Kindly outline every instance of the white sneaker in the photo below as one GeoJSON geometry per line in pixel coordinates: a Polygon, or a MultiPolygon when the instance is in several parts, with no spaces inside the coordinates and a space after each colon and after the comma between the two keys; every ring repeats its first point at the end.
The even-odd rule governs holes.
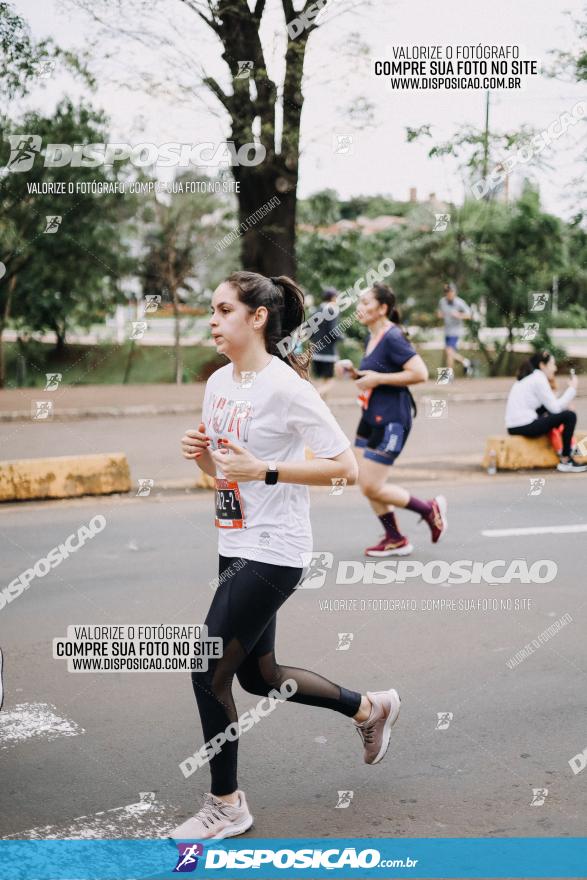
{"type": "Polygon", "coordinates": [[[391,728],[397,720],[401,706],[401,700],[398,693],[394,688],[388,691],[378,692],[367,692],[367,696],[371,702],[372,706],[371,713],[368,719],[361,723],[354,721],[355,728],[360,735],[364,746],[364,761],[368,764],[375,764],[382,760],[386,753],[389,745],[391,728]]]}
{"type": "Polygon", "coordinates": [[[567,462],[560,461],[556,468],[558,472],[569,473],[578,473],[587,471],[587,465],[580,464],[570,457],[567,462]]]}
{"type": "Polygon", "coordinates": [[[175,840],[185,841],[189,840],[220,839],[237,836],[248,830],[253,824],[254,819],[249,810],[243,790],[238,790],[239,803],[232,805],[221,800],[210,793],[206,795],[204,804],[197,814],[170,832],[168,836],[175,840]]]}

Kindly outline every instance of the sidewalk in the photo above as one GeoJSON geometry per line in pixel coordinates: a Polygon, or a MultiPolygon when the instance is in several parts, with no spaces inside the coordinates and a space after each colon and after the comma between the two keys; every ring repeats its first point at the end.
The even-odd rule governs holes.
{"type": "MultiPolygon", "coordinates": [[[[204,383],[178,386],[169,384],[65,387],[54,392],[41,392],[37,389],[10,390],[0,393],[0,439],[2,460],[37,459],[47,455],[69,456],[123,452],[127,457],[134,487],[142,479],[153,479],[153,495],[163,491],[192,491],[200,471],[181,455],[180,440],[187,429],[195,427],[200,417],[204,383]],[[55,400],[54,418],[42,420],[31,418],[32,401],[55,400]]],[[[440,386],[430,382],[414,389],[420,408],[407,448],[393,469],[393,475],[401,484],[432,480],[444,489],[456,482],[487,478],[481,466],[487,436],[504,432],[503,423],[506,397],[512,380],[506,379],[457,380],[452,386],[440,386]],[[426,408],[421,405],[423,396],[449,399],[447,418],[426,418],[426,408]]],[[[334,416],[349,440],[353,439],[360,413],[351,382],[337,382],[327,402],[334,416]]],[[[580,426],[587,424],[587,394],[576,403],[580,426]]],[[[511,478],[500,474],[499,479],[511,478]]]]}
{"type": "MultiPolygon", "coordinates": [[[[147,416],[198,412],[202,404],[205,384],[201,382],[181,385],[169,384],[64,386],[56,391],[46,391],[36,388],[8,389],[0,392],[0,421],[29,420],[34,401],[50,400],[54,402],[54,420],[128,416],[147,416]]],[[[513,380],[508,377],[481,379],[457,379],[450,385],[438,385],[430,381],[412,389],[417,402],[424,397],[445,398],[454,403],[505,401],[513,380]]],[[[356,406],[356,395],[350,382],[341,380],[336,382],[327,400],[330,405],[343,406],[356,406]]]]}

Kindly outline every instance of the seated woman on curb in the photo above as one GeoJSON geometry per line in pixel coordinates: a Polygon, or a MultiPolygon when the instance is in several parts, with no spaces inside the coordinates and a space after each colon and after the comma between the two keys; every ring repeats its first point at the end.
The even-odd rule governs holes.
{"type": "Polygon", "coordinates": [[[520,435],[532,438],[547,435],[554,427],[563,426],[563,447],[557,471],[572,473],[587,471],[587,465],[580,465],[573,458],[571,452],[572,439],[577,420],[576,413],[567,407],[575,396],[578,382],[576,376],[572,375],[568,381],[568,388],[560,397],[556,397],[551,388],[551,383],[554,378],[557,368],[555,359],[549,351],[534,353],[518,370],[518,380],[510,390],[506,407],[505,423],[510,435],[520,435]],[[541,407],[547,414],[537,415],[541,407]]]}

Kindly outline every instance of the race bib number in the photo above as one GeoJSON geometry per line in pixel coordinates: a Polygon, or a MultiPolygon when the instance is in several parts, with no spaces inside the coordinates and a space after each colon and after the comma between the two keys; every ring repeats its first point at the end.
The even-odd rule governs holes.
{"type": "Polygon", "coordinates": [[[219,528],[246,528],[245,523],[243,505],[238,484],[236,481],[230,481],[223,479],[215,478],[216,490],[216,509],[215,526],[219,528]]]}

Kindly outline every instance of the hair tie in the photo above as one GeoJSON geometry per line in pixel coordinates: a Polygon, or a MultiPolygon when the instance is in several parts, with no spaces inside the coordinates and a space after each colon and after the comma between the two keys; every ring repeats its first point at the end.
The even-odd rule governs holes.
{"type": "Polygon", "coordinates": [[[269,279],[273,284],[277,286],[281,284],[281,283],[276,277],[270,276],[269,279]]]}

